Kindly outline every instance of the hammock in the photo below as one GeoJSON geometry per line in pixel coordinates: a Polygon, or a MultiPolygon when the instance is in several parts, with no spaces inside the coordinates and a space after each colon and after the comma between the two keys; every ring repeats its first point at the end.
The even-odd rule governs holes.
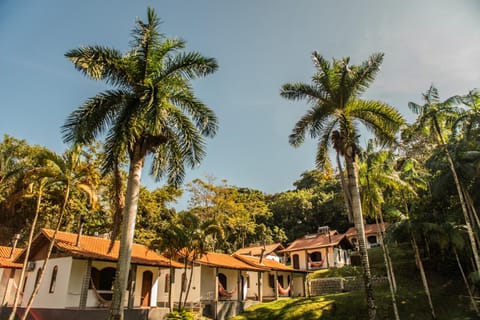
{"type": "Polygon", "coordinates": [[[310,267],[314,268],[318,268],[322,267],[324,262],[322,261],[324,260],[318,261],[313,262],[309,256],[309,261],[310,267]]]}
{"type": "Polygon", "coordinates": [[[100,295],[95,286],[92,278],[90,278],[90,281],[92,289],[98,301],[98,307],[110,307],[112,303],[112,301],[111,300],[107,300],[100,295]]]}
{"type": "Polygon", "coordinates": [[[281,283],[277,283],[278,293],[281,295],[288,295],[291,289],[291,287],[290,283],[289,283],[288,287],[284,289],[280,284],[281,283]]]}
{"type": "Polygon", "coordinates": [[[221,297],[225,297],[230,298],[236,293],[237,289],[238,288],[234,287],[235,288],[229,291],[225,290],[222,284],[219,281],[218,286],[218,292],[221,297]]]}

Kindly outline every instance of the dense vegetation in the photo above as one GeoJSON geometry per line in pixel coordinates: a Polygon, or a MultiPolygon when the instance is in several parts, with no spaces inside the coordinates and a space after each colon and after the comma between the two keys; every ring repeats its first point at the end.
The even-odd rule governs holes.
{"type": "MultiPolygon", "coordinates": [[[[64,139],[73,144],[61,154],[5,134],[0,144],[0,244],[9,245],[14,234],[21,234],[21,245],[28,245],[32,232],[44,227],[76,233],[81,223],[85,234],[111,233],[113,238],[119,238],[119,225],[134,232],[136,241],[173,255],[182,248],[197,257],[207,250],[229,253],[248,245],[278,242],[287,243],[324,225],[343,232],[353,223],[359,231],[364,217],[368,222],[387,221],[390,227],[382,244],[390,291],[379,294],[376,305],[382,315],[387,303],[381,296],[389,296],[396,317],[405,310],[403,301],[416,298],[402,291],[401,276],[395,280],[394,265],[399,263],[388,249],[392,243],[410,244],[420,276],[421,290],[426,293],[431,316],[436,318],[437,295],[442,289],[435,285],[435,274],[448,275],[453,279],[463,276],[465,294],[478,292],[480,261],[478,246],[480,219],[477,213],[480,201],[480,146],[480,94],[475,90],[442,100],[433,85],[423,94],[421,103],[410,102],[409,107],[418,116],[412,124],[405,124],[396,109],[381,102],[361,98],[379,70],[383,55],[375,54],[357,66],[350,64],[349,58],[327,61],[315,51],[312,56],[316,70],[311,84],[300,83],[284,84],[281,95],[289,100],[305,100],[311,107],[296,125],[290,136],[290,144],[299,146],[307,135],[318,139],[317,169],[305,171],[288,191],[270,194],[243,186],[234,186],[211,177],[194,180],[181,187],[186,168],[199,164],[205,153],[203,137],[214,137],[218,126],[214,112],[195,97],[190,81],[216,71],[216,61],[196,53],[184,53],[184,41],[167,38],[158,32],[159,20],[152,9],[147,11],[147,22],[137,21],[131,51],[126,56],[113,49],[95,46],[71,50],[66,55],[81,72],[90,78],[104,81],[113,88],[88,100],[68,118],[63,128],[64,139]],[[148,155],[153,155],[151,172],[157,178],[165,177],[168,184],[151,191],[140,185],[140,173],[148,155]],[[177,213],[172,204],[184,191],[190,194],[189,209],[177,213]],[[362,146],[358,127],[361,123],[374,134],[374,139],[362,146]],[[336,154],[336,171],[332,168],[328,152],[331,146],[336,154]]],[[[310,309],[331,309],[330,297],[311,300],[310,309]]],[[[365,279],[369,277],[366,249],[359,243],[365,279]]],[[[370,319],[375,317],[375,304],[366,280],[370,319]]],[[[340,295],[334,298],[337,309],[343,299],[355,297],[356,293],[351,296],[340,295]]],[[[133,235],[124,236],[122,241],[132,241],[133,235]]],[[[128,266],[128,253],[124,253],[124,264],[128,266]]],[[[287,302],[276,302],[277,307],[287,302]]]]}

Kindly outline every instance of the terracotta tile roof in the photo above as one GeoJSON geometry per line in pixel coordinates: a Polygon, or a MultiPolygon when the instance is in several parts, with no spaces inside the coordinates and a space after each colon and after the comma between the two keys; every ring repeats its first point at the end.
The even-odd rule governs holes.
{"type": "Polygon", "coordinates": [[[19,255],[22,251],[23,249],[19,248],[15,248],[13,256],[14,257],[10,258],[12,247],[2,246],[0,246],[0,267],[5,268],[22,268],[22,264],[13,262],[19,255]]]}
{"type": "Polygon", "coordinates": [[[200,259],[195,260],[195,263],[213,267],[219,267],[223,268],[240,270],[259,271],[266,271],[262,268],[255,267],[240,260],[232,256],[227,254],[215,253],[208,252],[203,255],[200,259]]]}
{"type": "Polygon", "coordinates": [[[347,239],[345,234],[339,234],[335,231],[330,231],[330,236],[328,233],[318,234],[308,234],[301,238],[296,240],[289,245],[283,252],[287,252],[301,250],[319,248],[326,247],[330,247],[338,245],[343,239],[347,239]]]}
{"type": "MultiPolygon", "coordinates": [[[[365,233],[366,235],[379,234],[380,232],[380,226],[383,224],[365,224],[364,229],[365,227],[365,233]]],[[[347,237],[349,237],[357,235],[357,229],[356,231],[355,227],[350,227],[346,232],[347,237]]],[[[388,223],[384,223],[384,230],[386,230],[387,229],[389,224],[388,223]]]]}
{"type": "Polygon", "coordinates": [[[251,256],[234,254],[233,257],[234,257],[258,268],[266,268],[269,270],[278,271],[299,272],[303,272],[307,273],[307,271],[302,271],[294,269],[281,263],[271,259],[262,259],[262,263],[260,265],[260,258],[251,256]]]}
{"type": "MultiPolygon", "coordinates": [[[[64,232],[58,232],[56,238],[55,246],[60,250],[70,253],[71,256],[79,258],[91,258],[100,260],[117,261],[119,249],[119,241],[115,241],[113,248],[110,253],[107,252],[111,240],[92,236],[81,235],[79,246],[76,246],[77,234],[64,232]]],[[[170,266],[170,260],[143,245],[137,244],[133,244],[131,262],[145,265],[170,266]]],[[[54,230],[46,229],[42,229],[40,234],[36,237],[43,236],[49,240],[53,237],[54,230]]],[[[179,263],[172,260],[172,266],[179,268],[184,267],[179,263]]]]}
{"type": "MultiPolygon", "coordinates": [[[[237,250],[234,254],[242,255],[259,256],[260,256],[264,247],[265,246],[250,246],[252,247],[248,247],[237,250]]],[[[283,250],[284,248],[280,243],[276,243],[274,244],[266,245],[264,255],[268,255],[275,251],[276,250],[283,250]]]]}

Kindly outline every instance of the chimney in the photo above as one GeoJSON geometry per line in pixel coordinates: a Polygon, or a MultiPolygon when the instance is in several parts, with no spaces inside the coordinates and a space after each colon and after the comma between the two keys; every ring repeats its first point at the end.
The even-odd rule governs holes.
{"type": "Polygon", "coordinates": [[[82,213],[80,216],[79,223],[79,225],[77,237],[75,246],[79,247],[80,243],[80,239],[82,234],[83,226],[85,222],[85,217],[82,213]]]}
{"type": "Polygon", "coordinates": [[[10,259],[12,259],[14,255],[14,252],[16,248],[18,241],[20,238],[20,234],[15,234],[12,239],[13,240],[13,244],[9,258],[10,259]]]}

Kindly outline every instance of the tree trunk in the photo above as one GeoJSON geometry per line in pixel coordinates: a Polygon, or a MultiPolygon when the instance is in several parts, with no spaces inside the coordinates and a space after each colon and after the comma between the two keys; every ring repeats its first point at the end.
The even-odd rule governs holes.
{"type": "Polygon", "coordinates": [[[185,295],[184,302],[184,306],[188,305],[187,304],[188,297],[192,282],[193,276],[194,267],[194,263],[195,259],[192,259],[192,265],[190,271],[190,277],[188,282],[187,289],[185,295]]]}
{"type": "Polygon", "coordinates": [[[340,178],[341,186],[344,196],[344,201],[347,213],[348,221],[351,222],[353,221],[352,204],[351,196],[349,191],[347,187],[347,182],[344,180],[346,179],[339,154],[337,150],[336,155],[337,166],[339,170],[339,174],[340,178]]]}
{"type": "Polygon", "coordinates": [[[477,316],[480,317],[480,313],[475,300],[467,279],[460,261],[456,250],[454,248],[455,259],[456,257],[457,264],[461,273],[462,277],[463,280],[467,290],[473,308],[476,313],[477,316]]]}
{"type": "Polygon", "coordinates": [[[432,319],[436,319],[436,316],[429,288],[428,283],[425,272],[423,267],[423,263],[421,259],[420,253],[416,242],[415,237],[412,232],[411,236],[411,240],[412,246],[414,250],[415,255],[415,259],[418,267],[419,268],[423,286],[428,300],[431,311],[432,319]]]}
{"type": "Polygon", "coordinates": [[[30,231],[26,250],[18,286],[17,287],[12,310],[8,320],[14,320],[20,298],[21,292],[23,288],[25,277],[26,270],[30,253],[33,237],[35,232],[36,224],[38,219],[40,208],[43,192],[43,186],[40,180],[40,184],[37,197],[35,213],[32,223],[30,231]]]}
{"type": "Polygon", "coordinates": [[[171,264],[172,260],[170,257],[170,270],[169,281],[168,286],[169,284],[168,300],[169,308],[169,312],[172,312],[173,310],[172,290],[172,283],[174,275],[175,269],[174,269],[171,264]]]}
{"type": "Polygon", "coordinates": [[[186,275],[188,262],[188,253],[185,258],[184,267],[184,271],[181,278],[180,289],[179,301],[178,310],[180,311],[182,308],[182,302],[183,292],[185,288],[185,284],[184,282],[186,279],[186,275]]]}
{"type": "Polygon", "coordinates": [[[390,255],[387,244],[384,242],[383,221],[383,216],[380,212],[381,219],[380,224],[376,215],[376,222],[380,227],[380,243],[383,251],[384,259],[385,264],[387,272],[387,276],[391,293],[392,304],[395,318],[396,320],[400,320],[396,299],[396,281],[394,275],[393,267],[391,262],[390,255]]]}
{"type": "Polygon", "coordinates": [[[372,282],[372,278],[369,263],[366,244],[364,225],[360,194],[358,184],[358,178],[357,169],[354,160],[355,155],[352,146],[349,146],[345,156],[346,167],[348,178],[348,189],[350,192],[352,203],[352,210],[355,227],[357,231],[360,257],[363,270],[363,274],[366,296],[369,320],[376,320],[376,307],[373,293],[372,282]]]}
{"type": "Polygon", "coordinates": [[[70,186],[68,183],[65,188],[65,192],[64,199],[60,212],[56,228],[52,236],[47,253],[47,254],[40,271],[40,274],[36,283],[33,291],[25,308],[25,310],[21,320],[26,320],[31,308],[35,298],[38,293],[43,277],[45,273],[45,268],[50,258],[55,242],[57,234],[61,226],[64,214],[65,214],[66,208],[68,202],[70,190],[70,186]]]}
{"type": "Polygon", "coordinates": [[[141,183],[141,174],[144,163],[145,152],[142,149],[142,145],[136,145],[130,162],[129,174],[127,184],[127,189],[126,194],[124,216],[120,241],[120,246],[116,272],[113,289],[112,303],[107,320],[123,320],[124,316],[124,306],[125,292],[127,288],[128,276],[129,271],[136,219],[138,202],[141,183]]]}
{"type": "Polygon", "coordinates": [[[460,202],[466,225],[467,232],[471,245],[472,250],[475,263],[475,270],[477,273],[480,269],[480,259],[477,245],[469,216],[469,212],[467,206],[463,190],[464,189],[459,179],[453,160],[446,144],[441,134],[440,126],[435,118],[434,121],[438,142],[445,152],[454,180],[459,198],[460,202]]]}

